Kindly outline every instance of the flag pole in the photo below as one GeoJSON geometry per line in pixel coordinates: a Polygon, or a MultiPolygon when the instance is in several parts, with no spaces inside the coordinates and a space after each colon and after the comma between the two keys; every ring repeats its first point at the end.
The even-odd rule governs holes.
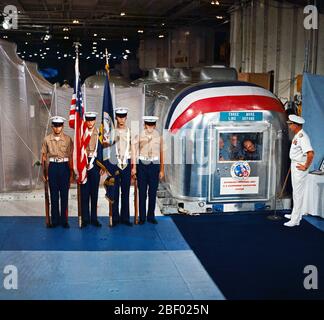
{"type": "MultiPolygon", "coordinates": [[[[82,228],[82,217],[81,198],[81,185],[78,181],[77,183],[77,203],[78,209],[77,207],[78,213],[78,222],[79,228],[82,228]]],[[[73,45],[75,47],[76,59],[76,64],[80,63],[79,62],[79,46],[81,46],[82,45],[78,42],[74,42],[73,45]]],[[[74,71],[76,71],[75,76],[75,90],[77,90],[78,86],[79,76],[80,75],[76,73],[79,72],[79,68],[78,68],[74,71]]],[[[76,131],[76,127],[75,125],[75,129],[76,131]]]]}
{"type": "MultiPolygon", "coordinates": [[[[109,67],[109,65],[108,50],[109,49],[105,48],[105,53],[106,63],[105,68],[107,75],[109,81],[110,74],[109,67]]],[[[109,227],[112,227],[113,225],[112,213],[113,209],[112,201],[108,200],[109,204],[109,227]]],[[[112,140],[112,137],[111,138],[112,140]]]]}
{"type": "Polygon", "coordinates": [[[55,82],[54,87],[54,97],[55,101],[54,99],[55,103],[55,113],[56,117],[58,115],[58,111],[57,98],[57,86],[55,82]]]}

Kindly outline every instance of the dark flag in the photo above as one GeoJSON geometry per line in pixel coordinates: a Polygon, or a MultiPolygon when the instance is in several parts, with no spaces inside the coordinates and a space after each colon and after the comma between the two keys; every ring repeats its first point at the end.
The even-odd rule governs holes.
{"type": "Polygon", "coordinates": [[[104,183],[106,191],[106,197],[111,201],[113,201],[115,176],[119,173],[117,166],[115,165],[114,146],[113,147],[114,139],[114,113],[111,94],[109,80],[109,67],[107,63],[106,68],[107,72],[105,82],[103,98],[102,113],[102,119],[98,137],[99,141],[98,142],[97,157],[96,162],[99,167],[107,172],[108,176],[104,183]]]}

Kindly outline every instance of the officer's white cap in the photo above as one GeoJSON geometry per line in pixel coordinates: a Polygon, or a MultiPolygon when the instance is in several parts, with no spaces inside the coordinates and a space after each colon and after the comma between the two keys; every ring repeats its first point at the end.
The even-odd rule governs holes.
{"type": "Polygon", "coordinates": [[[118,115],[125,115],[123,116],[127,115],[128,111],[128,108],[123,108],[119,107],[121,108],[116,108],[115,110],[115,114],[118,115]]]}
{"type": "Polygon", "coordinates": [[[52,123],[61,124],[63,124],[66,119],[60,116],[53,116],[55,117],[51,117],[50,119],[52,123]]]}
{"type": "Polygon", "coordinates": [[[144,122],[155,123],[156,123],[156,122],[159,118],[155,116],[144,116],[143,118],[144,122]]]}
{"type": "Polygon", "coordinates": [[[294,123],[299,124],[301,125],[305,123],[305,121],[302,117],[292,114],[288,116],[289,121],[288,119],[287,123],[294,123]]]}
{"type": "Polygon", "coordinates": [[[88,118],[96,118],[98,113],[97,112],[93,112],[87,111],[89,112],[85,112],[85,117],[88,118]]]}

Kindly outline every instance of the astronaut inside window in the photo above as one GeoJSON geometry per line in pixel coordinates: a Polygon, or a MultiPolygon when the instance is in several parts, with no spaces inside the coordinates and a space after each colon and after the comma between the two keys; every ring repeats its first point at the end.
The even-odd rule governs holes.
{"type": "Polygon", "coordinates": [[[263,138],[262,133],[241,133],[231,132],[229,133],[220,133],[218,140],[218,159],[220,162],[225,161],[262,161],[262,140],[263,138]]]}

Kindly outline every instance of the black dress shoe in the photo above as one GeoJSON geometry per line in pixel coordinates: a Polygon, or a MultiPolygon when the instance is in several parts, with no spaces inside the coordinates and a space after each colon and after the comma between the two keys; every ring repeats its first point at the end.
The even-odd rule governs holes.
{"type": "Polygon", "coordinates": [[[145,221],[141,220],[137,223],[140,225],[146,224],[145,223],[145,221]]]}
{"type": "Polygon", "coordinates": [[[125,221],[121,223],[128,226],[133,226],[133,223],[132,223],[128,221],[125,221]]]}
{"type": "Polygon", "coordinates": [[[90,223],[92,224],[92,225],[96,227],[100,227],[103,225],[97,220],[90,223]]]}
{"type": "Polygon", "coordinates": [[[150,223],[154,224],[158,224],[157,220],[154,218],[152,219],[151,219],[146,220],[150,223]]]}
{"type": "Polygon", "coordinates": [[[46,228],[53,228],[53,225],[49,223],[50,224],[46,224],[46,228]]]}
{"type": "Polygon", "coordinates": [[[68,225],[70,224],[66,223],[64,225],[63,223],[63,228],[67,229],[71,227],[68,225]]]}
{"type": "Polygon", "coordinates": [[[81,224],[81,228],[83,228],[87,227],[88,223],[86,222],[82,222],[81,224]]]}

